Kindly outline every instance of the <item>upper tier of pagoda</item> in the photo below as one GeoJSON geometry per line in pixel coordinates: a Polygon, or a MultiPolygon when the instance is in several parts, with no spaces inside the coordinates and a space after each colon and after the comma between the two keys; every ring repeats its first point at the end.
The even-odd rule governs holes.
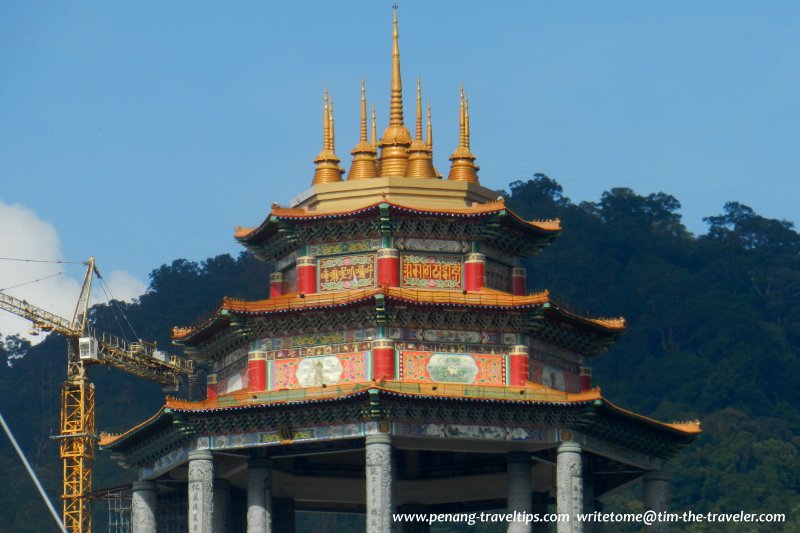
{"type": "Polygon", "coordinates": [[[427,109],[427,124],[423,135],[423,114],[421,81],[417,80],[415,131],[413,135],[405,125],[404,116],[397,11],[395,6],[393,23],[391,83],[389,121],[382,137],[378,140],[374,106],[372,113],[372,137],[368,141],[366,88],[363,79],[361,86],[360,139],[353,149],[351,166],[345,177],[345,169],[340,166],[341,159],[336,155],[333,101],[326,88],[323,100],[323,129],[322,149],[314,160],[315,170],[311,188],[297,196],[292,202],[292,207],[328,212],[355,209],[387,199],[398,204],[444,208],[463,207],[489,202],[497,199],[497,193],[480,185],[475,155],[471,152],[470,137],[469,103],[462,85],[459,95],[459,135],[456,148],[450,157],[451,165],[446,181],[433,164],[433,132],[430,103],[427,109]]]}
{"type": "Polygon", "coordinates": [[[396,199],[393,193],[398,188],[405,189],[405,184],[380,190],[380,185],[402,182],[403,178],[380,178],[368,181],[375,186],[376,198],[367,203],[365,197],[350,196],[346,193],[365,192],[367,188],[341,192],[342,209],[332,210],[313,210],[306,207],[285,208],[275,205],[262,224],[254,228],[236,227],[235,238],[257,256],[266,261],[276,260],[307,242],[334,242],[346,236],[371,239],[423,237],[437,239],[456,239],[481,243],[503,250],[511,256],[529,256],[535,254],[550,243],[561,231],[560,221],[554,220],[526,221],[507,208],[503,198],[467,206],[450,205],[446,193],[454,191],[435,186],[443,182],[432,182],[433,187],[410,187],[407,193],[420,200],[406,203],[407,198],[396,199]],[[354,207],[344,207],[349,201],[354,207]]]}

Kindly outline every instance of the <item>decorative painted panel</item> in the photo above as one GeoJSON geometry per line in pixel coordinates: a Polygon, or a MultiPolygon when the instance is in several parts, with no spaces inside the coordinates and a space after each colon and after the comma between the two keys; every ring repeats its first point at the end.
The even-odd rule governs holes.
{"type": "Polygon", "coordinates": [[[411,381],[478,384],[483,385],[505,385],[505,356],[497,354],[460,354],[413,351],[402,351],[400,355],[400,373],[401,379],[411,381]]]}
{"type": "Polygon", "coordinates": [[[331,332],[329,333],[324,333],[305,335],[301,335],[292,337],[292,347],[303,347],[341,343],[346,341],[346,332],[331,332]]]}
{"type": "Polygon", "coordinates": [[[362,288],[375,286],[375,254],[361,254],[345,256],[320,258],[318,267],[319,285],[320,292],[362,288]]]}
{"type": "Polygon", "coordinates": [[[447,289],[462,288],[462,256],[439,255],[401,254],[401,287],[447,289]]]}
{"type": "Polygon", "coordinates": [[[426,368],[431,379],[438,382],[459,383],[472,383],[475,379],[479,370],[474,359],[468,355],[460,354],[450,354],[436,353],[430,359],[426,368]]]}
{"type": "Polygon", "coordinates": [[[341,383],[358,382],[367,381],[367,358],[365,352],[355,353],[289,359],[276,359],[269,362],[271,370],[271,390],[311,387],[341,383]]]}
{"type": "Polygon", "coordinates": [[[380,248],[380,239],[365,239],[358,240],[329,243],[311,244],[307,246],[307,254],[316,257],[348,253],[363,252],[372,250],[376,250],[380,248]]]}
{"type": "Polygon", "coordinates": [[[464,254],[470,251],[471,247],[469,241],[459,240],[446,240],[418,238],[411,238],[397,237],[394,242],[395,247],[400,250],[409,250],[454,253],[459,253],[464,254]]]}

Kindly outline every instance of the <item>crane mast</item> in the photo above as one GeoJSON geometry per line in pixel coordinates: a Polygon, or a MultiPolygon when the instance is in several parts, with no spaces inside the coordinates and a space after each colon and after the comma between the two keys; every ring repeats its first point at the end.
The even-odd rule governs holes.
{"type": "Polygon", "coordinates": [[[89,502],[92,486],[92,463],[95,457],[96,442],[94,385],[87,379],[86,366],[93,364],[105,364],[158,383],[168,390],[177,390],[181,378],[194,372],[193,361],[160,353],[155,344],[141,340],[130,343],[118,337],[95,330],[88,322],[89,297],[94,274],[101,278],[93,257],[86,262],[87,269],[71,321],[0,291],[0,308],[31,321],[35,330],[52,331],[65,335],[67,342],[67,377],[61,388],[60,434],[53,438],[59,440],[63,479],[62,496],[63,505],[62,512],[64,528],[71,533],[90,533],[92,528],[89,502]]]}

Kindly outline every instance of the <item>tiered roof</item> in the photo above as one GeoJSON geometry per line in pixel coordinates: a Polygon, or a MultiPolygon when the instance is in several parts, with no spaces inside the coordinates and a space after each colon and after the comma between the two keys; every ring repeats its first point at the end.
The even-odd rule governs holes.
{"type": "Polygon", "coordinates": [[[603,437],[607,441],[628,446],[660,458],[670,458],[702,432],[698,421],[663,423],[618,407],[602,396],[599,388],[579,393],[567,393],[532,384],[520,387],[474,386],[470,385],[411,383],[395,381],[376,382],[254,393],[243,391],[198,402],[191,402],[169,398],[163,408],[151,418],[121,434],[101,434],[100,447],[117,452],[137,451],[127,461],[144,463],[158,454],[154,446],[164,446],[163,441],[143,448],[139,445],[157,433],[170,432],[169,445],[187,439],[193,434],[207,432],[215,433],[223,429],[242,431],[257,429],[260,424],[271,426],[269,419],[277,416],[286,422],[291,421],[292,412],[304,412],[307,418],[309,411],[319,407],[327,411],[326,419],[355,423],[383,419],[387,412],[400,415],[410,408],[409,413],[425,414],[425,407],[451,403],[461,408],[478,413],[490,409],[494,414],[493,418],[477,416],[471,420],[503,420],[542,426],[560,422],[565,427],[579,427],[584,434],[603,437]]]}

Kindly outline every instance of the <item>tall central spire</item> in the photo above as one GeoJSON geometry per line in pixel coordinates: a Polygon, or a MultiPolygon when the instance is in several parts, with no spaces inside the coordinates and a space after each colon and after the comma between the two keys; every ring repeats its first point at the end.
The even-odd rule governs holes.
{"type": "Polygon", "coordinates": [[[408,149],[411,144],[411,134],[405,126],[403,119],[403,109],[402,86],[400,62],[397,4],[394,4],[392,44],[392,66],[390,112],[389,125],[386,129],[379,145],[381,149],[380,168],[382,176],[405,176],[408,157],[408,149]]]}
{"type": "Polygon", "coordinates": [[[391,89],[390,118],[390,125],[395,126],[404,126],[403,113],[402,82],[400,64],[399,39],[397,10],[398,6],[395,2],[394,7],[392,45],[392,66],[391,89]]]}

